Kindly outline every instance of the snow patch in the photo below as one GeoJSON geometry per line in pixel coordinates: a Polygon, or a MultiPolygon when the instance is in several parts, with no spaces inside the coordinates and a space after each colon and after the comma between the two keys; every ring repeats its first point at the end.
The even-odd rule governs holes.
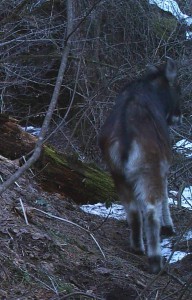
{"type": "Polygon", "coordinates": [[[192,157],[192,143],[186,139],[181,139],[183,140],[179,140],[174,146],[174,149],[179,153],[184,154],[184,156],[188,158],[191,157],[192,157]]]}
{"type": "MultiPolygon", "coordinates": [[[[174,16],[176,17],[176,18],[179,22],[184,23],[188,26],[192,25],[192,17],[189,16],[181,12],[181,11],[176,1],[172,0],[149,0],[149,4],[153,5],[157,5],[158,7],[164,11],[169,12],[174,16]]],[[[192,32],[188,31],[186,33],[186,39],[192,39],[192,32]]]]}
{"type": "Polygon", "coordinates": [[[126,218],[126,214],[124,209],[122,205],[114,203],[108,208],[106,208],[106,205],[102,203],[96,203],[98,204],[88,205],[90,204],[84,205],[82,205],[81,208],[83,211],[96,215],[104,217],[114,218],[120,220],[125,220],[126,218]]]}
{"type": "MultiPolygon", "coordinates": [[[[81,208],[84,211],[92,214],[97,215],[104,217],[115,218],[119,220],[126,220],[126,214],[124,209],[122,205],[114,203],[112,205],[110,208],[106,208],[105,204],[101,203],[96,203],[98,204],[90,205],[82,205],[81,208]]],[[[192,209],[192,186],[188,187],[186,187],[183,191],[181,197],[181,201],[182,207],[186,207],[190,209],[192,209]]],[[[172,252],[172,240],[167,238],[162,240],[161,244],[162,252],[162,256],[166,257],[168,260],[172,252]]],[[[170,262],[171,263],[177,262],[190,253],[186,252],[178,251],[175,251],[172,256],[170,262]]],[[[192,230],[189,230],[183,237],[184,240],[187,240],[192,239],[192,230]]],[[[170,191],[170,192],[173,196],[177,196],[178,193],[175,191],[170,191]]],[[[174,200],[171,198],[169,198],[169,203],[171,204],[175,204],[174,200]]]]}
{"type": "Polygon", "coordinates": [[[28,126],[26,127],[22,127],[23,130],[35,136],[38,136],[40,134],[41,128],[39,127],[28,126]]]}
{"type": "MultiPolygon", "coordinates": [[[[162,242],[161,243],[161,248],[162,256],[165,257],[167,258],[165,259],[169,259],[169,258],[172,253],[172,249],[171,240],[167,238],[165,240],[164,238],[162,242]]],[[[179,251],[175,251],[172,256],[169,263],[174,263],[180,260],[185,257],[185,256],[189,254],[187,252],[179,251]]]]}

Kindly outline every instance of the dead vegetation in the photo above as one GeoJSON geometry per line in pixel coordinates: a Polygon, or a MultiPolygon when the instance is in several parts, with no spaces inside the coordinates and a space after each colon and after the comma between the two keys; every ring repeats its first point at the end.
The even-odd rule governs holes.
{"type": "MultiPolygon", "coordinates": [[[[10,189],[5,191],[0,197],[0,297],[5,300],[28,299],[39,300],[74,299],[133,300],[152,299],[189,300],[191,293],[191,241],[178,240],[180,233],[185,232],[191,221],[191,213],[184,209],[173,209],[173,216],[178,234],[172,239],[173,247],[190,252],[182,261],[169,265],[163,276],[155,277],[148,273],[146,257],[135,256],[129,252],[128,236],[129,232],[126,222],[86,215],[74,202],[63,195],[45,192],[35,181],[32,174],[29,172],[18,179],[10,189]],[[22,202],[26,211],[26,218],[24,218],[22,202]],[[67,222],[56,218],[62,218],[74,223],[67,222]]],[[[102,1],[84,0],[75,2],[75,25],[77,29],[73,37],[65,78],[62,84],[59,96],[59,100],[52,119],[52,128],[56,134],[51,143],[67,152],[74,151],[81,157],[95,160],[99,158],[97,147],[97,136],[104,119],[112,105],[117,91],[128,80],[143,72],[146,64],[162,61],[165,56],[170,56],[178,62],[180,72],[179,76],[184,102],[184,124],[182,129],[173,131],[173,142],[181,138],[191,139],[191,41],[185,41],[185,26],[179,24],[169,15],[149,6],[148,1],[102,1]],[[86,13],[95,5],[95,9],[85,18],[86,13]]],[[[1,1],[0,8],[1,40],[0,48],[1,60],[0,86],[1,90],[1,111],[16,117],[24,126],[42,124],[42,120],[46,113],[54,87],[63,48],[63,35],[67,29],[65,1],[37,1],[1,1]]],[[[191,183],[191,158],[187,158],[175,152],[173,168],[170,177],[170,186],[177,190],[191,183]]],[[[0,166],[0,177],[3,182],[18,168],[15,164],[1,157],[0,166]]],[[[190,13],[188,1],[181,1],[183,12],[190,13]]]]}
{"type": "MultiPolygon", "coordinates": [[[[129,246],[128,241],[129,229],[125,221],[120,221],[112,219],[103,220],[102,218],[84,213],[73,201],[58,194],[45,193],[32,177],[30,172],[18,180],[10,190],[6,190],[0,198],[1,209],[0,214],[1,225],[0,230],[0,263],[1,267],[0,278],[0,293],[1,299],[36,299],[40,300],[73,299],[106,299],[110,300],[119,299],[171,299],[184,299],[188,300],[191,293],[191,264],[192,254],[187,255],[182,261],[169,265],[165,273],[157,278],[148,272],[148,263],[145,256],[137,256],[129,252],[129,246]],[[21,206],[21,201],[25,208],[28,225],[26,223],[21,206]]],[[[181,232],[185,232],[191,220],[191,213],[183,208],[179,210],[175,208],[172,212],[178,234],[172,239],[173,247],[181,232]]],[[[1,158],[0,165],[2,179],[4,179],[17,169],[14,163],[1,158]]],[[[176,250],[182,249],[191,253],[192,249],[191,240],[185,241],[181,239],[177,244],[176,250]]]]}

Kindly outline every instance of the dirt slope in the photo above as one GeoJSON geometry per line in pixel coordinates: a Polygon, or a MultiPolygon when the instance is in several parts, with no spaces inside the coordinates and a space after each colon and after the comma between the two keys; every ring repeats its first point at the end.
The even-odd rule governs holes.
{"type": "MultiPolygon", "coordinates": [[[[137,256],[129,252],[129,246],[128,241],[129,229],[126,222],[109,219],[105,220],[99,217],[86,214],[71,200],[57,194],[45,193],[32,177],[32,173],[28,172],[14,185],[0,197],[0,282],[0,299],[8,300],[39,299],[45,300],[52,299],[104,299],[108,300],[151,299],[189,299],[192,292],[191,282],[192,278],[191,270],[192,254],[190,254],[180,262],[170,265],[166,273],[154,281],[155,276],[148,273],[147,260],[145,256],[137,256]],[[91,231],[94,237],[91,237],[89,233],[76,226],[54,218],[53,216],[64,218],[91,231]],[[26,224],[21,207],[20,198],[25,206],[29,225],[26,224]],[[105,255],[105,259],[94,238],[97,242],[105,255]],[[52,216],[44,214],[49,212],[52,216]],[[35,208],[42,211],[33,210],[35,208]]],[[[173,214],[177,232],[184,230],[191,217],[191,213],[185,210],[174,209],[173,214]]],[[[0,160],[0,176],[4,181],[17,167],[9,161],[0,160]]],[[[176,248],[192,252],[192,241],[185,242],[181,240],[176,248]]],[[[177,235],[173,240],[173,245],[177,239],[177,235]]]]}

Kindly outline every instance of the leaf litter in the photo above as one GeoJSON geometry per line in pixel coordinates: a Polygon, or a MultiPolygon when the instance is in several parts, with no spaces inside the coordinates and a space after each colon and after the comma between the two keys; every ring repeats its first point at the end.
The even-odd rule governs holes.
{"type": "MultiPolygon", "coordinates": [[[[179,295],[183,299],[189,299],[192,291],[191,283],[192,277],[191,270],[192,254],[192,243],[191,238],[187,241],[182,239],[177,243],[178,236],[188,225],[191,218],[191,212],[184,208],[180,209],[173,208],[172,213],[177,233],[172,239],[172,248],[177,244],[177,251],[185,249],[189,254],[178,262],[170,264],[162,276],[156,276],[148,273],[148,264],[146,256],[138,256],[130,252],[128,238],[130,232],[126,221],[91,215],[83,211],[73,201],[58,193],[48,193],[42,190],[39,184],[31,176],[29,172],[20,178],[18,182],[0,196],[1,211],[0,209],[0,299],[9,300],[37,299],[41,300],[68,299],[104,299],[108,300],[159,299],[178,299],[179,295]],[[69,222],[61,221],[66,218],[69,222]],[[93,235],[94,239],[90,236],[89,232],[93,235]],[[26,219],[23,213],[25,209],[26,219]],[[21,200],[24,208],[21,207],[21,200]]],[[[12,161],[0,159],[0,174],[3,181],[18,168],[12,161]]]]}

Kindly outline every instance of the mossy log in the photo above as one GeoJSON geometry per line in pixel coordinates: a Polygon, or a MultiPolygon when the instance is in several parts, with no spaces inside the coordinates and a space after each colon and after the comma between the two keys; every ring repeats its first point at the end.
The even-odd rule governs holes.
{"type": "Polygon", "coordinates": [[[105,172],[99,169],[95,166],[91,164],[84,163],[79,160],[74,156],[68,156],[64,154],[59,153],[47,146],[44,146],[41,157],[38,161],[35,166],[38,170],[42,170],[41,175],[41,182],[46,190],[51,191],[62,193],[72,198],[75,202],[80,203],[86,203],[109,202],[114,201],[117,197],[111,177],[105,172]]]}
{"type": "MultiPolygon", "coordinates": [[[[112,180],[109,175],[92,164],[82,163],[75,155],[70,156],[58,152],[48,145],[44,145],[42,151],[41,157],[40,158],[33,167],[38,175],[36,176],[46,191],[61,193],[71,198],[78,203],[86,203],[109,202],[113,201],[117,198],[112,180]]],[[[37,138],[26,132],[21,128],[16,120],[0,113],[0,141],[1,145],[0,150],[0,155],[12,160],[19,160],[22,156],[26,156],[34,149],[37,139],[37,138]]]]}

